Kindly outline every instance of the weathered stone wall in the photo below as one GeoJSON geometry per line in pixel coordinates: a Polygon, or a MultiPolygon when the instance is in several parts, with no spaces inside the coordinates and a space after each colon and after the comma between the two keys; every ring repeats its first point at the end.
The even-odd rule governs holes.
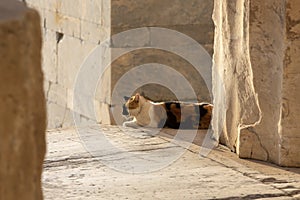
{"type": "MultiPolygon", "coordinates": [[[[213,43],[214,29],[212,19],[213,1],[201,0],[189,0],[185,1],[177,0],[163,0],[165,1],[151,0],[140,1],[132,0],[112,0],[111,21],[111,35],[117,34],[123,31],[133,30],[137,28],[148,27],[161,27],[177,31],[186,35],[201,44],[211,56],[213,52],[213,43]]],[[[195,70],[193,65],[183,58],[173,53],[175,52],[168,52],[155,49],[149,49],[156,39],[150,29],[145,29],[139,35],[129,42],[123,41],[122,45],[112,42],[112,57],[115,51],[117,53],[123,48],[142,48],[142,50],[138,50],[128,53],[115,61],[112,66],[112,91],[115,85],[121,76],[135,67],[148,63],[159,63],[171,67],[180,73],[188,80],[195,91],[199,101],[211,101],[207,86],[204,81],[202,75],[195,70]]],[[[140,85],[137,91],[144,92],[147,96],[156,101],[167,100],[176,100],[175,94],[166,87],[160,86],[156,84],[149,84],[144,86],[140,85]]],[[[175,40],[173,36],[165,37],[162,32],[160,46],[164,46],[168,45],[176,48],[189,49],[185,41],[175,40]]],[[[182,90],[183,100],[191,100],[191,96],[188,92],[184,93],[184,88],[177,88],[178,91],[182,90]]],[[[198,57],[202,52],[194,52],[198,57]]],[[[171,76],[171,74],[166,74],[166,77],[171,76]]],[[[141,75],[141,79],[146,78],[141,75]]],[[[172,81],[172,77],[168,80],[172,81]]]]}
{"type": "MultiPolygon", "coordinates": [[[[192,38],[205,47],[208,52],[212,55],[213,51],[213,42],[214,28],[212,18],[212,14],[214,1],[200,0],[166,0],[162,1],[156,0],[147,0],[143,1],[131,0],[111,0],[111,34],[113,35],[126,30],[143,27],[162,27],[178,31],[192,38]]],[[[143,37],[139,44],[143,47],[147,46],[149,39],[149,33],[144,33],[143,37]]]]}
{"type": "Polygon", "coordinates": [[[299,1],[295,0],[286,0],[285,32],[285,46],[286,48],[284,61],[283,74],[282,99],[281,124],[279,137],[280,137],[279,163],[284,166],[300,166],[300,133],[299,135],[300,125],[299,121],[300,119],[300,100],[300,61],[299,57],[300,53],[300,12],[299,14],[300,5],[299,1]]]}
{"type": "MultiPolygon", "coordinates": [[[[48,118],[48,128],[70,127],[74,125],[73,116],[73,90],[76,77],[79,70],[85,59],[97,45],[105,39],[109,37],[110,33],[110,0],[83,1],[81,0],[60,0],[54,1],[40,0],[26,0],[28,6],[35,8],[40,12],[43,38],[43,69],[45,76],[45,81],[44,85],[47,102],[48,118]]],[[[81,117],[83,121],[88,117],[76,110],[81,117]]],[[[107,78],[109,82],[110,75],[107,78]]]]}
{"type": "Polygon", "coordinates": [[[0,199],[5,200],[14,200],[18,199],[29,200],[35,200],[42,199],[41,180],[42,167],[45,151],[45,139],[46,117],[45,105],[43,89],[43,78],[41,68],[41,38],[40,19],[36,11],[27,8],[20,2],[8,0],[0,1],[0,57],[1,61],[0,70],[0,140],[0,199]]]}
{"type": "Polygon", "coordinates": [[[255,0],[229,1],[216,1],[213,18],[216,26],[215,37],[213,76],[214,90],[213,88],[215,106],[213,124],[216,133],[222,133],[220,140],[243,158],[250,158],[269,161],[282,165],[293,166],[300,166],[299,159],[299,141],[296,132],[297,126],[294,120],[298,121],[298,117],[294,113],[300,108],[295,99],[299,95],[297,83],[298,79],[293,74],[297,60],[293,60],[297,51],[297,44],[289,41],[294,34],[286,31],[293,30],[299,23],[289,23],[289,18],[296,7],[288,6],[291,4],[278,0],[271,0],[263,1],[255,0]],[[290,71],[293,75],[289,76],[290,71]]]}

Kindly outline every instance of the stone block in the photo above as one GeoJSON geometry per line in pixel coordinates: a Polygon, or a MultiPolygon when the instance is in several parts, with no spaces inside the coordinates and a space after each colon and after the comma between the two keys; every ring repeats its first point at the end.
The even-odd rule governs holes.
{"type": "Polygon", "coordinates": [[[47,129],[51,129],[62,128],[66,111],[66,107],[65,106],[61,106],[54,103],[48,102],[47,105],[47,120],[48,118],[47,125],[47,129]]]}
{"type": "Polygon", "coordinates": [[[107,28],[105,28],[99,24],[83,20],[81,22],[81,39],[85,40],[83,41],[88,41],[92,43],[99,44],[105,40],[109,38],[109,32],[107,28]]]}
{"type": "Polygon", "coordinates": [[[45,28],[49,29],[49,30],[62,33],[66,35],[73,36],[77,38],[80,38],[80,19],[76,18],[57,12],[45,10],[45,28]]]}
{"type": "Polygon", "coordinates": [[[57,37],[56,32],[49,30],[45,30],[43,36],[43,45],[42,54],[43,60],[42,64],[44,75],[46,80],[56,83],[57,81],[57,37]]]}
{"type": "Polygon", "coordinates": [[[209,44],[213,44],[214,33],[213,32],[213,26],[209,26],[206,24],[192,24],[188,25],[181,25],[165,26],[162,28],[167,28],[171,30],[176,31],[179,33],[177,34],[171,34],[173,35],[165,34],[163,35],[159,33],[158,34],[150,33],[151,35],[151,44],[162,46],[162,47],[167,46],[180,46],[178,47],[185,46],[190,45],[190,44],[189,40],[186,40],[185,37],[188,37],[196,41],[200,44],[202,45],[209,44]],[[181,35],[184,34],[183,36],[181,35]]]}
{"type": "Polygon", "coordinates": [[[99,25],[103,25],[103,21],[102,17],[103,13],[102,12],[107,9],[106,7],[102,7],[103,3],[103,0],[85,0],[87,1],[82,1],[82,7],[81,16],[82,20],[88,22],[99,25]]]}
{"type": "Polygon", "coordinates": [[[92,98],[102,103],[111,104],[111,73],[112,71],[111,67],[107,67],[105,72],[103,72],[102,77],[99,77],[96,88],[96,90],[93,94],[93,96],[92,98]]]}
{"type": "Polygon", "coordinates": [[[102,103],[96,100],[94,100],[95,110],[96,116],[97,118],[97,122],[101,124],[112,124],[111,113],[109,104],[105,103],[102,103]]]}
{"type": "Polygon", "coordinates": [[[74,94],[74,98],[76,98],[74,101],[73,105],[72,110],[73,111],[87,118],[89,118],[95,120],[95,109],[94,104],[93,97],[84,93],[76,93],[78,94],[74,94]]]}
{"type": "MultiPolygon", "coordinates": [[[[147,49],[143,49],[126,54],[117,59],[112,65],[111,86],[113,92],[124,93],[124,91],[136,90],[143,91],[150,98],[156,101],[167,100],[176,100],[174,95],[175,91],[170,91],[170,84],[177,91],[177,95],[180,95],[184,98],[181,100],[192,100],[192,95],[186,89],[183,83],[174,78],[176,72],[183,79],[192,87],[195,94],[199,101],[211,101],[207,86],[204,81],[203,75],[196,71],[192,65],[182,58],[169,52],[159,50],[147,49]],[[142,72],[136,72],[134,68],[149,63],[159,63],[175,70],[172,72],[168,70],[157,70],[147,71],[148,68],[142,72]],[[164,87],[155,84],[149,85],[141,85],[142,82],[150,77],[154,80],[158,77],[162,77],[162,81],[166,81],[164,87]],[[122,84],[122,88],[121,91],[115,91],[121,89],[115,88],[116,84],[125,73],[130,73],[131,76],[130,83],[122,84]],[[172,79],[168,79],[167,77],[173,77],[172,79]],[[131,80],[135,78],[135,82],[131,80]]],[[[112,54],[122,52],[122,49],[112,48],[112,54]]],[[[200,55],[194,54],[198,57],[200,55]]]]}
{"type": "Polygon", "coordinates": [[[140,47],[145,47],[150,45],[150,31],[148,28],[138,29],[133,29],[127,30],[127,28],[119,27],[112,27],[111,30],[112,36],[112,40],[111,40],[113,49],[114,48],[121,48],[140,47]],[[124,31],[124,33],[122,34],[117,34],[122,32],[124,31]]]}
{"type": "MultiPolygon", "coordinates": [[[[67,128],[74,127],[81,124],[80,119],[78,124],[75,123],[74,117],[73,115],[74,111],[67,108],[66,107],[51,103],[48,103],[47,106],[49,111],[48,112],[48,129],[67,128]]],[[[79,114],[75,112],[77,115],[81,115],[79,114]]]]}
{"type": "MultiPolygon", "coordinates": [[[[294,167],[299,167],[300,165],[300,158],[299,154],[300,138],[298,137],[291,137],[287,138],[283,137],[280,146],[280,156],[279,163],[281,166],[294,167]]],[[[294,132],[294,135],[298,135],[298,132],[294,132]]]]}
{"type": "Polygon", "coordinates": [[[67,128],[74,127],[76,125],[74,121],[73,115],[73,111],[69,109],[66,109],[65,115],[63,121],[62,128],[67,128]]]}
{"type": "Polygon", "coordinates": [[[73,18],[80,19],[82,14],[83,11],[84,13],[83,6],[83,5],[85,1],[79,0],[55,0],[55,6],[56,12],[62,14],[62,16],[72,17],[73,18]]]}
{"type": "MultiPolygon", "coordinates": [[[[143,27],[161,27],[171,29],[187,35],[202,44],[212,44],[213,42],[214,28],[211,16],[212,15],[213,1],[198,1],[190,0],[185,2],[174,0],[161,1],[149,0],[142,2],[138,2],[131,0],[130,1],[126,0],[121,1],[114,0],[112,3],[112,9],[111,13],[112,19],[111,25],[112,35],[128,30],[143,27]]],[[[176,37],[171,37],[169,34],[164,37],[157,37],[162,38],[160,42],[161,45],[174,45],[181,46],[182,44],[180,40],[176,37]]],[[[143,47],[146,44],[143,39],[141,42],[143,47]]],[[[116,47],[121,47],[120,45],[116,47]]]]}
{"type": "Polygon", "coordinates": [[[26,200],[43,200],[41,180],[43,161],[46,149],[45,138],[46,118],[45,99],[43,89],[43,76],[41,66],[41,51],[42,41],[39,15],[36,11],[26,8],[23,3],[18,1],[6,0],[0,1],[0,56],[1,60],[0,71],[0,139],[0,199],[7,200],[21,199],[26,200]]]}
{"type": "Polygon", "coordinates": [[[297,25],[289,22],[290,18],[295,18],[294,8],[289,6],[297,1],[272,1],[272,8],[268,7],[266,3],[254,0],[247,6],[228,0],[227,2],[215,1],[215,7],[213,17],[216,25],[215,36],[214,56],[213,77],[219,77],[219,79],[213,79],[214,85],[214,113],[213,124],[216,129],[216,121],[224,116],[225,125],[223,129],[225,144],[232,149],[236,149],[240,157],[264,160],[286,166],[299,166],[299,146],[297,134],[298,127],[299,99],[299,86],[300,82],[298,64],[299,46],[295,38],[298,38],[297,31],[290,31],[297,25]],[[245,17],[243,11],[250,14],[250,18],[245,17]],[[249,19],[249,24],[241,23],[249,19]],[[223,88],[227,92],[220,92],[223,88]]]}
{"type": "Polygon", "coordinates": [[[57,12],[59,7],[58,0],[47,1],[45,0],[40,0],[41,2],[41,4],[42,8],[46,10],[47,11],[57,12]]]}
{"type": "Polygon", "coordinates": [[[77,74],[79,69],[84,62],[85,58],[89,55],[94,48],[95,44],[88,43],[76,38],[65,35],[61,41],[58,46],[58,83],[69,89],[72,89],[74,85],[77,74]]]}
{"type": "Polygon", "coordinates": [[[208,24],[213,24],[211,18],[212,11],[213,5],[213,1],[207,1],[189,0],[185,1],[177,0],[166,0],[162,1],[150,0],[145,1],[125,0],[111,0],[111,12],[112,20],[111,22],[112,26],[121,27],[128,27],[132,28],[136,27],[155,26],[165,26],[193,24],[198,24],[204,22],[208,24]]]}
{"type": "Polygon", "coordinates": [[[282,121],[281,125],[285,128],[289,129],[292,128],[299,128],[299,123],[297,119],[299,115],[300,109],[300,104],[299,99],[300,89],[298,85],[300,81],[300,74],[298,75],[290,75],[298,78],[294,79],[291,77],[292,78],[290,78],[284,82],[284,89],[286,89],[285,93],[285,97],[283,101],[282,116],[282,121]]]}
{"type": "Polygon", "coordinates": [[[102,19],[102,23],[100,24],[104,25],[102,26],[109,29],[109,33],[110,32],[111,24],[111,12],[112,4],[111,6],[112,0],[102,0],[102,11],[101,15],[102,19]]]}
{"type": "Polygon", "coordinates": [[[240,131],[239,138],[237,145],[237,154],[238,154],[240,158],[249,158],[267,161],[268,159],[268,153],[261,144],[260,138],[259,138],[257,134],[246,129],[244,129],[240,131]]]}
{"type": "Polygon", "coordinates": [[[72,89],[67,89],[67,108],[72,110],[73,108],[73,102],[74,104],[73,100],[74,101],[73,97],[74,99],[74,90],[72,89]]]}
{"type": "Polygon", "coordinates": [[[47,102],[50,103],[56,104],[62,106],[62,107],[66,107],[67,105],[67,89],[63,86],[55,83],[51,83],[49,87],[47,98],[47,102]]]}

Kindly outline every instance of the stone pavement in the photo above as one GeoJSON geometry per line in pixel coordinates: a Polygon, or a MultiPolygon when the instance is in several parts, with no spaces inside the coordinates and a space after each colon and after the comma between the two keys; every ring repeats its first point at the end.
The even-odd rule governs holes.
{"type": "MultiPolygon", "coordinates": [[[[174,140],[176,130],[164,130],[158,133],[145,129],[141,130],[111,126],[100,127],[103,132],[99,135],[99,127],[80,128],[78,133],[75,129],[48,131],[47,137],[48,149],[43,171],[43,187],[45,200],[65,200],[88,199],[92,200],[127,199],[169,199],[176,200],[186,199],[190,200],[215,199],[219,200],[252,199],[300,199],[300,169],[282,168],[262,162],[237,159],[235,154],[231,153],[224,147],[220,146],[211,151],[206,157],[199,156],[200,146],[206,133],[200,130],[194,140],[194,144],[189,144],[190,137],[178,139],[174,140]],[[100,137],[102,142],[97,141],[100,137]]],[[[191,135],[189,131],[184,135],[191,135]]]]}

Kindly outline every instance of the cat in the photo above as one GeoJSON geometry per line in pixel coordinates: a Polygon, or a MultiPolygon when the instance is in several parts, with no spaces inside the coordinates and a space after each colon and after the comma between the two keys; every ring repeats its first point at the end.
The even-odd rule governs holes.
{"type": "Polygon", "coordinates": [[[136,128],[141,126],[143,127],[162,128],[164,127],[176,129],[209,129],[212,113],[213,105],[209,103],[191,103],[174,101],[164,102],[153,102],[138,93],[130,97],[124,97],[126,102],[123,106],[123,115],[133,117],[132,121],[127,121],[123,123],[123,126],[136,128]]]}

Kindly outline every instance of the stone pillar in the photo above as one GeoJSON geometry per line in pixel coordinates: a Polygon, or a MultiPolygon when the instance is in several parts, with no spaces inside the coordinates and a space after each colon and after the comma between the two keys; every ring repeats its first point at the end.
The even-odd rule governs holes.
{"type": "Polygon", "coordinates": [[[300,114],[300,67],[300,61],[299,57],[300,53],[300,31],[299,27],[300,16],[299,12],[300,6],[299,1],[295,0],[286,0],[286,18],[285,16],[286,23],[286,48],[284,61],[283,78],[282,105],[281,123],[280,138],[280,156],[279,161],[280,165],[287,166],[300,166],[300,136],[299,132],[300,128],[300,114]]]}
{"type": "Polygon", "coordinates": [[[285,33],[293,23],[289,23],[288,19],[290,14],[297,10],[295,6],[285,12],[286,8],[289,8],[289,2],[278,0],[268,0],[264,1],[254,0],[244,0],[238,1],[227,0],[223,1],[215,1],[213,18],[216,26],[215,32],[214,63],[213,69],[214,97],[215,108],[214,113],[213,126],[216,133],[222,133],[220,140],[234,151],[242,158],[250,158],[268,161],[287,166],[300,166],[299,161],[295,158],[299,148],[291,144],[298,144],[295,140],[297,127],[294,120],[298,119],[295,114],[285,117],[288,112],[286,107],[293,106],[294,110],[289,113],[297,113],[296,95],[299,95],[297,81],[293,76],[287,77],[288,73],[294,71],[296,62],[287,63],[290,59],[290,50],[286,46],[293,45],[293,53],[297,53],[297,43],[292,44],[285,38],[295,34],[285,33]],[[292,162],[282,163],[289,154],[294,157],[292,162]],[[289,119],[293,122],[287,126],[289,119]]]}
{"type": "Polygon", "coordinates": [[[39,16],[36,11],[27,8],[20,1],[2,0],[0,3],[0,57],[1,62],[0,69],[0,138],[0,199],[7,200],[14,200],[18,199],[27,200],[33,200],[42,199],[41,180],[42,167],[45,151],[45,126],[46,121],[45,116],[45,102],[43,90],[43,76],[41,70],[41,38],[40,21],[39,16]]]}

